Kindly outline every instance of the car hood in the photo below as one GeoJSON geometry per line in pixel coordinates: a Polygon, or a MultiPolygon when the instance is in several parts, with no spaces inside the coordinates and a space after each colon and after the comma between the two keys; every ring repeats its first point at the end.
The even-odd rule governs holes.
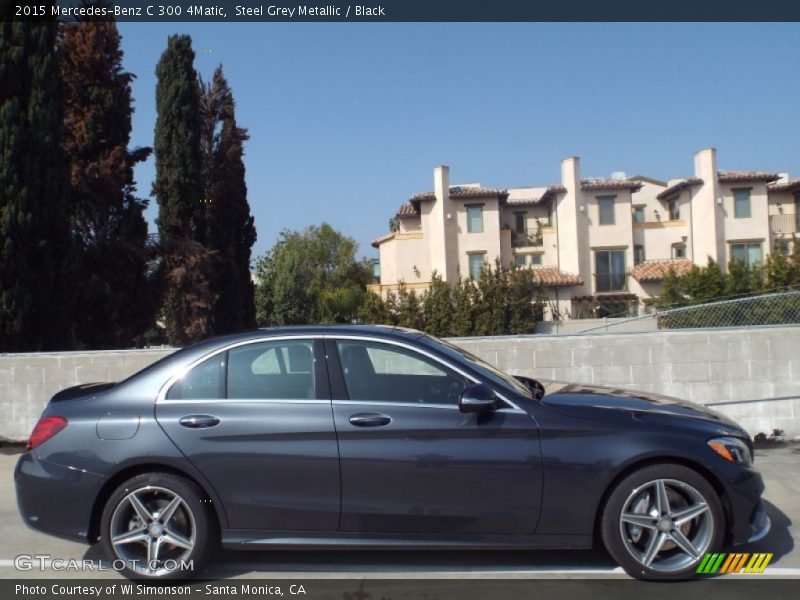
{"type": "Polygon", "coordinates": [[[545,386],[545,394],[541,402],[555,410],[579,416],[589,416],[590,409],[605,409],[623,411],[631,413],[651,413],[706,420],[741,429],[737,423],[721,413],[701,405],[658,394],[591,385],[573,384],[558,382],[542,382],[545,386]]]}

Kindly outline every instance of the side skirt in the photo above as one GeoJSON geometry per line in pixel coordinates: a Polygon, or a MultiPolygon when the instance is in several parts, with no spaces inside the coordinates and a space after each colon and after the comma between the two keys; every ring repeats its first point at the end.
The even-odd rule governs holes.
{"type": "Polygon", "coordinates": [[[222,544],[224,548],[242,550],[284,549],[351,550],[378,549],[394,550],[409,549],[448,549],[452,550],[485,549],[588,549],[592,547],[592,536],[570,535],[536,535],[524,536],[493,534],[454,535],[388,534],[335,532],[329,533],[282,531],[267,531],[232,529],[223,529],[222,534],[222,544]]]}

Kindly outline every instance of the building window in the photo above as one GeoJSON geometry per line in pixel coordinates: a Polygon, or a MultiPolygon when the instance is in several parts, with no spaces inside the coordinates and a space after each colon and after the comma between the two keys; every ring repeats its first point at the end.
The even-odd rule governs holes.
{"type": "Polygon", "coordinates": [[[762,264],[762,260],[761,243],[756,242],[754,243],[737,243],[731,244],[731,260],[744,263],[746,266],[751,267],[762,264]]]}
{"type": "Polygon", "coordinates": [[[378,259],[373,259],[372,262],[372,273],[373,277],[379,279],[381,274],[380,267],[380,260],[378,259]]]}
{"type": "Polygon", "coordinates": [[[475,279],[479,277],[485,262],[485,253],[474,253],[469,255],[469,266],[470,276],[475,279]]]}
{"type": "Polygon", "coordinates": [[[596,289],[597,293],[604,292],[609,292],[624,291],[626,287],[625,260],[625,250],[597,250],[595,253],[595,267],[596,289]]]}
{"type": "Polygon", "coordinates": [[[538,266],[542,265],[543,257],[541,253],[535,254],[518,254],[516,257],[516,265],[520,268],[524,268],[530,266],[538,266]]]}
{"type": "Polygon", "coordinates": [[[603,196],[597,198],[599,218],[598,221],[600,225],[615,225],[615,213],[614,208],[615,200],[615,196],[603,196]]]}
{"type": "Polygon", "coordinates": [[[526,222],[527,212],[514,212],[515,220],[515,232],[520,233],[525,233],[527,228],[526,222]]]}
{"type": "Polygon", "coordinates": [[[633,210],[633,223],[645,223],[645,206],[635,206],[633,210]]]}
{"type": "Polygon", "coordinates": [[[469,233],[483,233],[483,204],[479,205],[466,205],[467,213],[467,229],[469,233]]]}
{"type": "Polygon", "coordinates": [[[776,253],[787,254],[791,253],[791,245],[790,240],[783,238],[779,238],[774,240],[774,250],[776,253]]]}
{"type": "Polygon", "coordinates": [[[686,244],[673,244],[672,249],[672,257],[675,259],[682,259],[686,258],[686,244]]]}
{"type": "Polygon", "coordinates": [[[637,265],[645,261],[645,253],[643,245],[634,245],[634,264],[637,265]]]}
{"type": "Polygon", "coordinates": [[[675,221],[680,220],[680,209],[679,204],[677,199],[673,199],[675,200],[670,200],[668,204],[669,218],[670,221],[675,221]]]}
{"type": "Polygon", "coordinates": [[[751,201],[750,197],[751,189],[739,189],[734,191],[734,218],[751,218],[751,201]]]}

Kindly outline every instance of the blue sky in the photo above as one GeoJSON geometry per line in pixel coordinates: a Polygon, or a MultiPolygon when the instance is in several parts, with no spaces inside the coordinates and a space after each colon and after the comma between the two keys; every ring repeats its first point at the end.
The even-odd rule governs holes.
{"type": "MultiPolygon", "coordinates": [[[[238,121],[251,132],[246,148],[247,183],[258,234],[254,257],[265,253],[283,228],[296,229],[325,221],[358,240],[362,255],[376,256],[368,242],[387,231],[387,220],[411,194],[432,189],[432,169],[441,163],[451,166],[451,183],[477,182],[496,187],[557,184],[563,156],[580,155],[584,177],[608,176],[613,170],[663,179],[692,175],[692,154],[701,147],[717,146],[720,168],[787,171],[800,177],[800,24],[284,24],[120,23],[126,69],[136,75],[133,145],[152,145],[155,118],[155,67],[170,33],[190,33],[197,56],[196,69],[207,78],[221,62],[236,98],[238,121]]],[[[153,159],[136,170],[141,195],[149,194],[154,171],[153,159]]],[[[153,231],[156,203],[153,197],[148,213],[153,231]]]]}

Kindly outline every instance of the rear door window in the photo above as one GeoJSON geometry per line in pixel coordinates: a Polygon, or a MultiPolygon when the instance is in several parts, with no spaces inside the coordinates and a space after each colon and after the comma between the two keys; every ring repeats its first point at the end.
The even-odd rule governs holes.
{"type": "Polygon", "coordinates": [[[227,398],[232,399],[312,399],[316,397],[314,369],[313,340],[277,340],[276,341],[255,343],[233,348],[228,353],[227,380],[227,398]]]}

